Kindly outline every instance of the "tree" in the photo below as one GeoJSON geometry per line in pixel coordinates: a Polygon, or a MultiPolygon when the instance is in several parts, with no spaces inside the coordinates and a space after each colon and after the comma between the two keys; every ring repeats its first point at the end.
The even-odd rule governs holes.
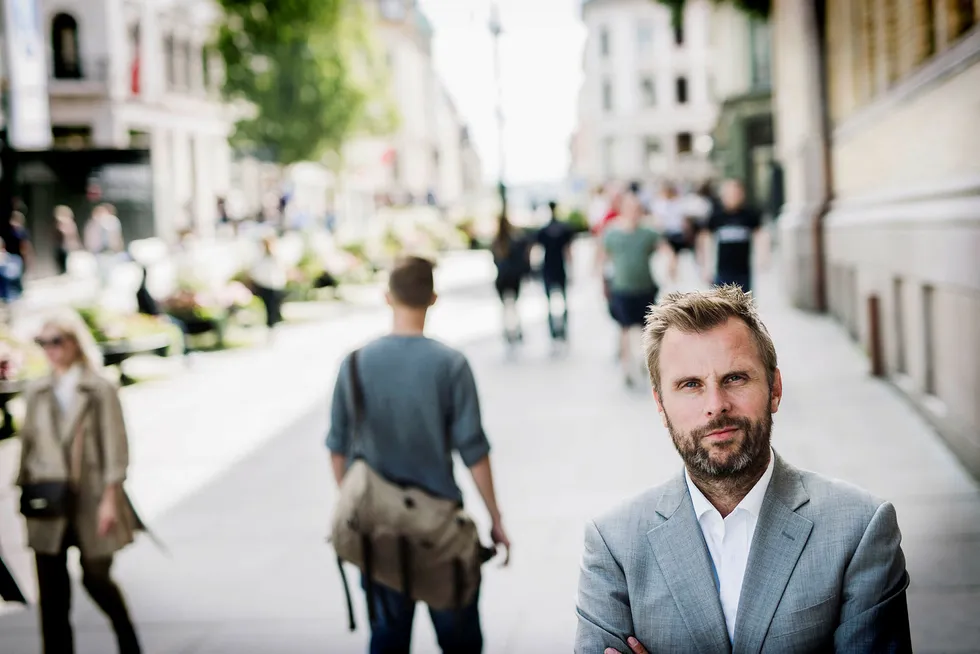
{"type": "Polygon", "coordinates": [[[244,117],[237,123],[233,141],[237,146],[263,154],[283,164],[320,159],[324,154],[337,151],[354,132],[361,129],[382,130],[391,124],[390,111],[368,111],[380,88],[379,66],[367,35],[360,3],[343,0],[277,0],[273,3],[250,0],[218,0],[223,13],[216,40],[216,48],[225,64],[224,95],[229,101],[242,103],[244,117]]]}

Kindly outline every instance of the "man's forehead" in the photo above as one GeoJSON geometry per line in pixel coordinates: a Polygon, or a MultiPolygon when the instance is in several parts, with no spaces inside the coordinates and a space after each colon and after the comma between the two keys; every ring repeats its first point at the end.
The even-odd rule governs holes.
{"type": "Polygon", "coordinates": [[[710,361],[720,365],[724,360],[729,363],[762,364],[757,345],[748,326],[743,321],[733,318],[724,323],[704,332],[686,332],[674,327],[668,328],[662,342],[660,359],[662,364],[670,365],[677,364],[682,365],[710,361]]]}

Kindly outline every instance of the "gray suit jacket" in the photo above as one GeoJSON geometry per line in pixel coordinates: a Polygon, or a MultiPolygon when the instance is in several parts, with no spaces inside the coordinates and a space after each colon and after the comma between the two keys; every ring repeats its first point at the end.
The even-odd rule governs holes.
{"type": "Polygon", "coordinates": [[[578,593],[575,653],[600,654],[607,646],[629,653],[625,640],[633,634],[650,652],[699,652],[704,653],[911,652],[906,595],[909,581],[894,507],[853,486],[792,467],[776,455],[772,480],[765,496],[750,551],[736,619],[734,645],[730,642],[708,551],[682,474],[588,525],[578,593]]]}

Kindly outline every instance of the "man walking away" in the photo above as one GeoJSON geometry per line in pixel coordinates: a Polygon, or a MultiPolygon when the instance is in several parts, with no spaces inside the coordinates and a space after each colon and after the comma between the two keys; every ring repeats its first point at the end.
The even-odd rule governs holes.
{"type": "Polygon", "coordinates": [[[573,237],[571,228],[558,220],[556,210],[558,205],[553,201],[548,204],[551,213],[550,220],[537,234],[537,241],[544,250],[542,277],[549,308],[549,327],[553,343],[567,342],[568,307],[567,300],[567,276],[566,265],[570,258],[570,248],[573,237]],[[560,316],[555,315],[553,297],[555,293],[561,294],[562,312],[560,316]]]}
{"type": "Polygon", "coordinates": [[[649,307],[656,302],[658,289],[651,272],[651,259],[657,247],[659,236],[655,231],[641,225],[642,208],[634,195],[627,195],[623,202],[622,214],[603,234],[598,263],[602,270],[606,261],[612,262],[612,277],[610,281],[611,312],[620,328],[620,360],[626,385],[632,388],[635,384],[635,370],[637,366],[631,348],[632,333],[642,327],[649,307]]]}
{"type": "MultiPolygon", "coordinates": [[[[453,475],[452,449],[456,451],[468,467],[490,515],[492,541],[505,547],[509,558],[509,543],[496,501],[489,456],[490,446],[483,430],[476,384],[467,360],[462,353],[423,335],[427,311],[435,301],[432,262],[411,256],[397,263],[389,278],[387,300],[393,311],[393,331],[361,348],[357,356],[358,374],[363,391],[364,431],[371,439],[360,438],[352,449],[353,406],[350,382],[350,355],[342,363],[334,392],[331,427],[326,441],[338,486],[353,459],[361,458],[387,480],[462,503],[462,495],[453,475]]],[[[377,619],[372,625],[371,654],[409,653],[415,604],[399,592],[375,583],[372,591],[377,619]]],[[[478,591],[472,603],[459,611],[429,611],[442,650],[447,653],[474,654],[481,652],[483,641],[478,608],[478,591]]]]}
{"type": "Polygon", "coordinates": [[[714,284],[719,286],[733,284],[740,286],[744,292],[750,292],[752,288],[752,263],[753,241],[761,236],[761,216],[758,211],[746,206],[744,188],[738,180],[727,180],[723,185],[721,191],[722,206],[709,218],[708,230],[712,233],[717,244],[717,260],[714,284]]]}

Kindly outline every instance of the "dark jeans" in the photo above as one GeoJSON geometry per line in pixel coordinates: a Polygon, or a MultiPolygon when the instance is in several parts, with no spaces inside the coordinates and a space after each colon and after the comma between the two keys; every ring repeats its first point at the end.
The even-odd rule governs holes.
{"type": "MultiPolygon", "coordinates": [[[[71,583],[67,566],[67,550],[74,542],[73,531],[70,527],[60,553],[56,555],[35,555],[38,583],[40,618],[44,654],[74,654],[73,630],[70,621],[71,595],[71,583]]],[[[120,590],[110,576],[112,557],[93,559],[82,558],[83,586],[96,604],[109,619],[115,632],[120,654],[140,654],[140,645],[124,599],[120,590]]]]}
{"type": "Polygon", "coordinates": [[[720,286],[730,284],[740,286],[743,292],[747,293],[751,291],[751,273],[745,272],[738,273],[722,271],[717,271],[714,283],[715,285],[720,286]]]}
{"type": "MultiPolygon", "coordinates": [[[[407,603],[403,595],[397,591],[375,584],[373,589],[377,620],[372,627],[370,654],[409,654],[416,603],[407,603]]],[[[484,646],[478,606],[479,590],[472,603],[458,612],[428,609],[441,650],[446,654],[480,654],[484,646]]]]}
{"type": "Polygon", "coordinates": [[[565,278],[544,276],[543,283],[548,302],[549,312],[549,326],[552,340],[567,340],[568,313],[567,296],[567,283],[565,278]],[[559,293],[562,299],[563,315],[555,315],[552,310],[552,305],[551,301],[553,293],[559,293]]]}

